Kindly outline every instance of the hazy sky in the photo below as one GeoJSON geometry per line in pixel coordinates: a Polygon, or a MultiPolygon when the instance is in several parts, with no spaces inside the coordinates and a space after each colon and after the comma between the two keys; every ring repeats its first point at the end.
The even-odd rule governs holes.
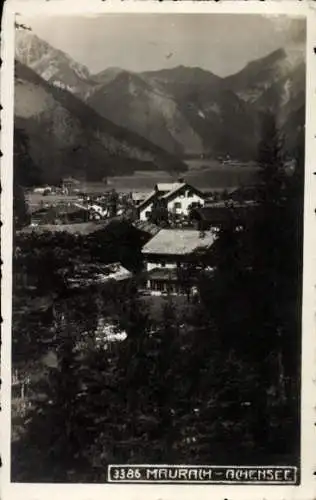
{"type": "Polygon", "coordinates": [[[295,19],[284,16],[265,17],[257,15],[205,14],[109,14],[96,17],[82,17],[67,16],[56,18],[49,17],[23,18],[36,34],[57,48],[66,52],[76,60],[86,65],[93,74],[111,66],[121,67],[133,71],[140,71],[174,67],[178,65],[197,66],[207,69],[221,76],[225,76],[239,70],[249,61],[263,56],[288,43],[305,40],[305,22],[300,19],[295,19]]]}

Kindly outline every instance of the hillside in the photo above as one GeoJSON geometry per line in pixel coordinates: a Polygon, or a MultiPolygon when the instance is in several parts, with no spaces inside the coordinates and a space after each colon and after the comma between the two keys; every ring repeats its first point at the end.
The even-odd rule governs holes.
{"type": "Polygon", "coordinates": [[[250,63],[240,72],[232,76],[225,79],[225,85],[245,102],[251,103],[254,109],[263,111],[268,109],[273,110],[277,109],[280,114],[280,118],[281,122],[285,122],[288,116],[304,106],[305,98],[305,46],[298,44],[292,45],[276,51],[266,57],[250,63]]]}
{"type": "Polygon", "coordinates": [[[304,127],[305,119],[305,46],[298,43],[278,50],[261,59],[251,62],[240,72],[225,79],[225,85],[246,103],[251,105],[254,115],[257,113],[257,127],[259,132],[260,128],[259,118],[262,112],[273,111],[277,116],[279,126],[285,137],[285,147],[289,154],[293,153],[298,139],[304,127]]]}
{"type": "Polygon", "coordinates": [[[69,56],[61,50],[57,50],[48,43],[37,36],[32,32],[22,29],[18,29],[15,33],[15,56],[18,61],[32,69],[45,80],[54,85],[78,94],[84,93],[93,86],[93,82],[90,78],[89,70],[83,65],[75,61],[69,56]]]}
{"type": "Polygon", "coordinates": [[[281,86],[287,81],[297,85],[304,84],[305,46],[298,44],[278,49],[267,56],[251,62],[244,67],[241,71],[229,77],[225,78],[225,85],[243,100],[254,103],[262,100],[265,94],[269,93],[270,89],[276,85],[281,86]],[[295,80],[295,73],[299,74],[299,78],[295,80]]]}
{"type": "Polygon", "coordinates": [[[15,127],[24,131],[29,141],[30,154],[35,164],[39,166],[45,180],[52,182],[67,174],[78,175],[91,179],[99,179],[110,174],[118,175],[135,170],[150,169],[185,170],[185,166],[174,157],[133,132],[118,126],[103,118],[79,99],[66,90],[57,88],[45,81],[29,68],[16,61],[15,96],[15,127]]]}
{"type": "Polygon", "coordinates": [[[244,160],[254,159],[260,137],[262,114],[270,110],[276,113],[280,127],[287,134],[286,147],[292,149],[297,139],[297,132],[304,126],[305,92],[305,60],[304,47],[298,43],[280,49],[248,64],[236,74],[223,79],[209,71],[196,67],[178,66],[174,68],[140,73],[135,73],[116,67],[108,68],[95,75],[90,75],[87,69],[76,63],[66,54],[55,49],[31,33],[22,34],[18,34],[17,57],[34,70],[56,88],[64,86],[100,115],[118,126],[133,132],[159,147],[178,157],[207,155],[214,158],[228,155],[233,158],[244,160]]]}
{"type": "Polygon", "coordinates": [[[98,79],[99,86],[91,90],[87,102],[104,116],[135,131],[166,149],[182,155],[203,154],[210,156],[228,155],[240,159],[253,159],[256,154],[261,129],[262,113],[272,110],[276,112],[280,127],[290,135],[292,143],[296,136],[295,129],[292,134],[293,115],[300,118],[304,115],[305,91],[305,68],[304,55],[300,46],[294,46],[279,50],[263,58],[250,63],[240,72],[228,78],[221,78],[204,69],[179,66],[175,68],[137,74],[117,69],[103,72],[93,77],[98,79]]]}
{"type": "Polygon", "coordinates": [[[98,78],[101,84],[87,99],[88,104],[103,116],[138,133],[158,145],[172,153],[182,155],[185,145],[188,151],[199,152],[203,149],[201,138],[196,132],[179,109],[174,98],[159,85],[137,74],[122,70],[115,73],[105,71],[98,78]]]}
{"type": "Polygon", "coordinates": [[[219,86],[221,83],[222,79],[209,71],[207,71],[198,67],[188,67],[182,65],[169,69],[163,69],[156,71],[150,71],[141,73],[141,75],[152,83],[158,85],[166,91],[169,91],[171,95],[175,94],[180,97],[184,98],[191,94],[193,88],[196,91],[219,86]]]}
{"type": "Polygon", "coordinates": [[[111,74],[111,79],[107,71],[95,76],[102,84],[89,94],[87,102],[102,115],[137,132],[167,150],[179,155],[220,154],[229,153],[233,156],[243,157],[245,151],[249,152],[252,147],[253,122],[246,105],[232,92],[223,88],[221,78],[199,68],[189,68],[181,66],[174,69],[143,73],[139,75],[121,70],[111,74]],[[231,128],[241,130],[238,137],[231,133],[231,128]]]}

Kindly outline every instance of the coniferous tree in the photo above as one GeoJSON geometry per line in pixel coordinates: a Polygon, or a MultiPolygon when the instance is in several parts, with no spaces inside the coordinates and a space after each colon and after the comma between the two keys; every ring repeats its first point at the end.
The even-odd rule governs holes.
{"type": "Polygon", "coordinates": [[[64,306],[55,313],[55,330],[57,347],[53,347],[49,354],[42,361],[46,369],[42,366],[42,375],[38,382],[34,382],[31,389],[34,395],[31,399],[32,406],[29,415],[29,420],[26,433],[13,449],[15,455],[13,475],[17,475],[20,480],[36,482],[39,476],[43,482],[49,480],[64,482],[70,481],[71,470],[79,468],[81,451],[80,441],[85,431],[84,427],[80,430],[80,420],[77,413],[77,398],[80,391],[80,379],[78,375],[80,366],[76,359],[75,349],[78,332],[69,315],[69,310],[64,306]]]}
{"type": "Polygon", "coordinates": [[[161,227],[168,227],[169,223],[169,215],[167,207],[167,204],[165,200],[157,197],[154,201],[153,204],[151,212],[150,211],[149,221],[161,227]]]}
{"type": "Polygon", "coordinates": [[[28,209],[24,194],[24,188],[29,186],[38,185],[41,181],[40,171],[34,163],[30,155],[29,148],[29,142],[28,137],[23,129],[16,128],[14,132],[14,157],[13,194],[13,207],[15,228],[18,229],[30,223],[30,218],[28,213],[28,209]]]}
{"type": "Polygon", "coordinates": [[[118,205],[118,193],[117,193],[114,188],[109,195],[108,204],[109,217],[114,217],[117,215],[118,205]]]}
{"type": "Polygon", "coordinates": [[[277,446],[277,441],[284,448],[286,441],[279,438],[285,434],[285,422],[290,418],[294,423],[296,410],[291,401],[290,381],[297,372],[293,367],[299,362],[298,351],[296,357],[293,351],[293,345],[298,345],[297,341],[300,335],[297,320],[295,329],[291,326],[294,311],[299,307],[299,297],[300,289],[297,278],[297,267],[290,265],[290,261],[300,260],[299,243],[295,234],[302,197],[290,187],[295,180],[293,175],[291,180],[285,170],[283,141],[278,130],[274,115],[267,115],[264,121],[262,136],[258,156],[260,171],[260,183],[258,187],[259,203],[254,222],[248,233],[252,259],[251,284],[249,296],[250,314],[250,330],[253,334],[253,342],[250,342],[253,359],[258,363],[258,373],[262,382],[262,389],[256,396],[257,417],[254,421],[253,431],[255,438],[262,448],[277,446]],[[277,426],[272,429],[273,420],[279,422],[277,426]],[[291,417],[285,417],[290,411],[291,417]],[[277,418],[277,412],[281,412],[277,418]]]}
{"type": "MultiPolygon", "coordinates": [[[[249,234],[251,239],[253,262],[252,260],[254,284],[257,288],[255,308],[252,310],[258,315],[255,319],[258,325],[258,335],[261,331],[260,344],[261,348],[260,357],[267,359],[273,347],[280,349],[283,342],[281,338],[282,324],[282,314],[284,295],[284,267],[283,263],[286,258],[287,247],[292,243],[288,240],[288,225],[287,216],[288,202],[285,189],[286,185],[286,178],[282,144],[282,139],[277,128],[275,117],[267,114],[263,123],[262,140],[259,146],[258,158],[260,183],[258,187],[259,197],[259,203],[256,220],[249,234]],[[276,342],[279,337],[280,343],[276,342]],[[267,349],[264,353],[265,345],[267,349]]],[[[265,363],[267,370],[265,377],[273,383],[273,370],[265,363]]]]}
{"type": "MultiPolygon", "coordinates": [[[[292,449],[285,437],[287,433],[294,435],[297,422],[297,400],[293,395],[293,386],[298,394],[297,367],[299,360],[299,345],[300,270],[302,237],[302,187],[303,167],[298,165],[294,174],[290,178],[286,173],[283,158],[283,146],[274,116],[268,115],[264,121],[258,159],[260,170],[260,181],[257,188],[257,197],[259,201],[254,213],[246,215],[243,230],[238,229],[234,221],[222,228],[214,247],[217,266],[212,278],[206,282],[200,291],[202,304],[210,311],[223,353],[232,352],[242,367],[241,383],[249,401],[247,432],[255,444],[258,454],[283,453],[292,449]],[[247,377],[252,372],[253,378],[247,377]]],[[[302,161],[302,151],[299,155],[302,161]]]]}

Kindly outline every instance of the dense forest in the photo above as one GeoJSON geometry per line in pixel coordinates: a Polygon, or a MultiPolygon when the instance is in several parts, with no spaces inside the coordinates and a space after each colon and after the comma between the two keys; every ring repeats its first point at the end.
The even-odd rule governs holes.
{"type": "Polygon", "coordinates": [[[29,386],[29,405],[23,414],[16,413],[13,420],[12,481],[102,482],[106,480],[106,467],[108,463],[239,464],[297,464],[299,444],[300,339],[304,154],[303,140],[296,153],[296,169],[291,175],[286,173],[282,153],[282,142],[273,117],[268,115],[264,123],[258,158],[260,169],[257,192],[259,202],[256,216],[241,231],[232,218],[220,232],[216,244],[217,267],[212,276],[198,275],[199,300],[188,304],[180,311],[175,297],[166,297],[160,318],[154,318],[139,292],[137,280],[141,269],[141,242],[126,226],[113,227],[104,240],[99,241],[64,235],[40,237],[16,235],[14,255],[13,340],[13,368],[33,378],[29,386]],[[111,283],[101,289],[96,287],[74,292],[65,287],[63,271],[78,261],[113,261],[114,257],[135,272],[135,280],[119,287],[111,283]],[[99,317],[105,318],[127,333],[125,341],[103,345],[94,336],[99,317]],[[33,305],[40,300],[41,307],[33,305]]]}

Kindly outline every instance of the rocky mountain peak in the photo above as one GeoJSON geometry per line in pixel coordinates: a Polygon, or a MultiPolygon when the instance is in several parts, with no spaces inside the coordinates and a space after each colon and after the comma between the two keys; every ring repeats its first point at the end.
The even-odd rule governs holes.
{"type": "Polygon", "coordinates": [[[75,92],[82,82],[84,83],[89,80],[90,74],[87,67],[73,60],[69,55],[62,51],[55,48],[32,32],[21,29],[16,30],[15,49],[15,56],[18,61],[28,66],[41,76],[45,80],[53,84],[59,85],[72,90],[75,92]]]}

